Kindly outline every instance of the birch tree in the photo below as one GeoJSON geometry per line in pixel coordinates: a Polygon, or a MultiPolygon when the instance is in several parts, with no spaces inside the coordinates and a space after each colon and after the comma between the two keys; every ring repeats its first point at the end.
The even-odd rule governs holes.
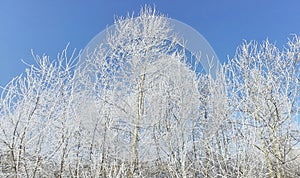
{"type": "Polygon", "coordinates": [[[45,56],[35,56],[36,65],[29,65],[24,74],[13,79],[3,90],[1,97],[1,107],[0,116],[1,122],[0,126],[1,130],[0,139],[1,141],[0,146],[2,157],[6,158],[2,163],[2,172],[3,176],[8,175],[15,177],[27,177],[54,176],[52,171],[56,169],[59,163],[58,176],[61,177],[65,166],[66,151],[70,134],[69,130],[73,124],[69,121],[72,117],[71,106],[72,98],[71,100],[72,86],[70,82],[73,76],[71,70],[74,60],[68,59],[65,49],[56,62],[50,62],[49,57],[45,56]]]}
{"type": "Polygon", "coordinates": [[[146,6],[137,17],[131,16],[116,18],[115,29],[107,31],[107,37],[95,50],[85,53],[84,60],[77,63],[77,59],[74,55],[68,56],[65,49],[56,59],[52,60],[47,56],[33,56],[37,64],[28,66],[25,73],[13,79],[3,90],[0,100],[0,172],[3,177],[187,177],[299,177],[300,154],[299,149],[299,119],[300,41],[298,36],[294,36],[282,51],[266,40],[260,46],[255,42],[244,42],[238,49],[235,56],[216,73],[200,73],[199,68],[201,56],[196,56],[184,48],[184,39],[174,33],[168,20],[151,8],[146,6]]]}
{"type": "MultiPolygon", "coordinates": [[[[105,119],[102,117],[98,117],[103,123],[97,129],[103,130],[98,134],[103,134],[110,133],[110,140],[106,140],[112,148],[105,150],[118,150],[113,153],[105,153],[112,154],[118,160],[122,160],[129,163],[128,176],[138,175],[142,174],[142,167],[160,159],[161,166],[169,159],[168,156],[173,155],[174,166],[177,166],[178,160],[181,159],[181,164],[177,169],[181,169],[184,173],[186,168],[184,155],[187,151],[189,136],[188,128],[191,127],[193,118],[197,116],[199,102],[198,98],[197,79],[195,71],[187,63],[187,56],[182,48],[177,47],[183,42],[177,38],[175,34],[170,34],[172,29],[166,18],[157,14],[150,7],[142,10],[139,16],[135,18],[131,17],[123,18],[118,19],[115,23],[115,31],[112,33],[108,32],[108,37],[105,43],[92,53],[81,67],[80,74],[84,74],[78,84],[80,86],[88,89],[95,107],[101,112],[105,112],[105,108],[102,104],[109,106],[111,114],[105,119]],[[107,118],[110,122],[104,122],[107,118]],[[105,124],[110,123],[108,127],[105,124]]],[[[171,167],[166,166],[166,169],[171,167]]]]}
{"type": "Polygon", "coordinates": [[[296,36],[289,41],[287,46],[282,52],[267,40],[260,45],[254,42],[245,43],[239,48],[236,55],[230,62],[229,67],[230,79],[232,83],[233,90],[230,96],[236,104],[236,120],[239,124],[238,128],[240,133],[241,139],[246,140],[246,149],[252,152],[260,162],[257,166],[264,166],[263,171],[257,167],[251,169],[256,171],[247,176],[260,176],[265,175],[269,177],[293,177],[299,174],[294,168],[298,164],[296,160],[299,155],[294,155],[292,152],[299,147],[299,46],[299,38],[296,36]]]}

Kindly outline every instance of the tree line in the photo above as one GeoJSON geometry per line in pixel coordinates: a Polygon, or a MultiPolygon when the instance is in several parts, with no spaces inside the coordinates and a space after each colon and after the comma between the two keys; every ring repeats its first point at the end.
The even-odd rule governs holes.
{"type": "Polygon", "coordinates": [[[2,90],[0,106],[0,175],[4,177],[271,177],[300,177],[300,133],[299,128],[300,90],[300,38],[296,35],[292,36],[285,47],[281,50],[267,40],[259,44],[254,41],[248,42],[244,41],[237,49],[235,56],[219,67],[218,73],[212,74],[199,71],[200,60],[205,56],[199,56],[191,62],[186,51],[178,46],[183,41],[175,33],[170,34],[172,27],[163,15],[156,13],[154,9],[144,8],[136,18],[129,16],[115,20],[115,29],[113,33],[108,32],[105,44],[100,44],[96,49],[85,56],[86,61],[79,61],[74,52],[69,56],[66,49],[53,60],[46,56],[33,56],[37,64],[29,65],[23,74],[11,80],[2,90]]]}

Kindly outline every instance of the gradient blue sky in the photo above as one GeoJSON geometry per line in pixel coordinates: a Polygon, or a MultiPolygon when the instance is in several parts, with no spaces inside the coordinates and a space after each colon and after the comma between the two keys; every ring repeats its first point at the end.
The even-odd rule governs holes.
{"type": "Polygon", "coordinates": [[[227,56],[232,57],[237,47],[241,43],[243,39],[261,41],[267,38],[272,42],[275,42],[281,48],[287,42],[287,38],[292,34],[299,34],[300,26],[300,0],[186,0],[47,0],[0,0],[0,85],[4,85],[10,80],[24,71],[26,66],[21,61],[21,59],[29,63],[35,63],[32,59],[30,50],[33,49],[36,54],[40,55],[44,53],[53,58],[70,42],[70,53],[73,48],[82,49],[91,39],[108,25],[113,24],[114,16],[125,16],[128,12],[138,14],[140,8],[146,4],[155,5],[157,10],[171,18],[179,20],[191,26],[201,33],[208,41],[214,49],[222,63],[227,62],[227,56]]]}

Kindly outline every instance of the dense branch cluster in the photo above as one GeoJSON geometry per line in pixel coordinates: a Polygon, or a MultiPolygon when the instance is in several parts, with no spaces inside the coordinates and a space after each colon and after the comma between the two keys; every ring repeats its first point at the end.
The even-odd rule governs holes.
{"type": "Polygon", "coordinates": [[[29,66],[25,73],[15,78],[3,89],[0,101],[0,176],[5,177],[271,177],[300,177],[300,118],[299,114],[300,104],[300,37],[294,36],[282,51],[267,41],[259,45],[255,42],[244,42],[237,50],[236,55],[215,74],[205,73],[198,70],[200,55],[191,60],[186,50],[178,44],[184,44],[176,34],[170,33],[172,28],[167,20],[150,8],[144,8],[138,17],[119,18],[115,23],[115,30],[108,33],[106,41],[86,56],[86,60],[78,62],[76,57],[68,57],[65,49],[57,60],[51,61],[47,56],[35,57],[36,65],[29,66]]]}

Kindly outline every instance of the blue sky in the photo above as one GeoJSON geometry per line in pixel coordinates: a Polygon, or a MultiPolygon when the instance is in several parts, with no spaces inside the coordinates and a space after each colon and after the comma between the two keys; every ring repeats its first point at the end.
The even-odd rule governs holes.
{"type": "Polygon", "coordinates": [[[24,71],[26,66],[21,61],[21,59],[29,63],[34,63],[31,56],[31,48],[37,55],[47,54],[54,59],[59,52],[70,42],[70,53],[73,48],[82,49],[97,34],[113,23],[115,16],[125,16],[128,12],[138,14],[140,8],[146,4],[155,5],[157,10],[171,18],[179,20],[191,26],[201,33],[208,41],[214,49],[222,63],[227,62],[227,56],[232,57],[237,47],[241,43],[243,39],[261,41],[267,38],[272,42],[275,42],[280,48],[287,42],[287,38],[292,34],[299,34],[300,26],[300,14],[299,10],[300,4],[299,0],[198,0],[83,0],[28,0],[24,1],[20,0],[0,0],[0,85],[4,85],[10,80],[24,71]]]}

